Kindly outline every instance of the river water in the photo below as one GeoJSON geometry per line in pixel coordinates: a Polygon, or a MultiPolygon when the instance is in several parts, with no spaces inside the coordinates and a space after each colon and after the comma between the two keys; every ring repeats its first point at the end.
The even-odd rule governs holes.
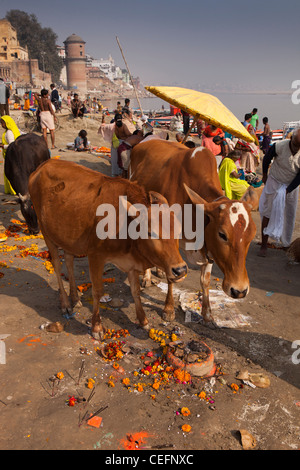
{"type": "MultiPolygon", "coordinates": [[[[262,117],[268,117],[270,125],[272,129],[282,129],[284,122],[295,121],[300,121],[300,104],[292,104],[291,94],[263,94],[221,93],[213,93],[240,121],[244,121],[244,115],[252,111],[253,108],[258,108],[259,122],[259,128],[263,128],[262,121],[262,117]]],[[[140,100],[143,111],[146,112],[156,110],[161,110],[163,105],[168,113],[170,105],[166,102],[156,97],[152,98],[144,98],[140,100]]],[[[110,110],[115,109],[118,99],[110,101],[106,101],[102,103],[110,110]]],[[[138,100],[131,98],[131,107],[134,109],[139,109],[138,100]]],[[[121,104],[125,101],[120,98],[121,104]]]]}

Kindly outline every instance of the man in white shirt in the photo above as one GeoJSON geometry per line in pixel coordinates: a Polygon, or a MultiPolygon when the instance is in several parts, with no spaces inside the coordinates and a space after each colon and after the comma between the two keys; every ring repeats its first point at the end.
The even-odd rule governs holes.
{"type": "Polygon", "coordinates": [[[259,256],[266,256],[268,239],[269,236],[282,243],[283,247],[287,248],[291,242],[295,222],[298,198],[300,179],[300,129],[296,129],[290,139],[286,139],[275,143],[266,154],[263,160],[263,181],[265,185],[260,199],[259,208],[262,220],[262,242],[259,256]],[[272,163],[269,173],[268,171],[271,161],[272,163]]]}

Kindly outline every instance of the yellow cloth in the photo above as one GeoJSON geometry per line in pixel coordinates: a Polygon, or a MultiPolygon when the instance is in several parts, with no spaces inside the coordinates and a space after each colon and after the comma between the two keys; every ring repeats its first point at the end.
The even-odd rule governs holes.
{"type": "Polygon", "coordinates": [[[241,180],[233,176],[232,177],[232,172],[238,172],[235,162],[230,158],[226,157],[222,162],[219,171],[219,177],[222,188],[225,192],[226,197],[237,200],[241,198],[249,187],[249,184],[245,180],[241,180]]]}
{"type": "MultiPolygon", "coordinates": [[[[16,124],[12,118],[9,116],[5,115],[0,118],[4,121],[6,125],[6,130],[11,130],[13,133],[15,141],[18,136],[22,135],[21,134],[16,124]]],[[[15,195],[16,194],[11,185],[5,174],[4,175],[4,186],[5,194],[11,194],[15,195]]],[[[4,145],[8,145],[8,143],[6,140],[5,135],[6,137],[6,132],[4,132],[2,136],[2,144],[4,145]]],[[[3,157],[5,160],[6,152],[6,151],[3,147],[3,157]]]]}
{"type": "Polygon", "coordinates": [[[115,149],[118,148],[120,143],[118,138],[117,137],[115,133],[114,132],[112,139],[112,144],[115,149]]]}

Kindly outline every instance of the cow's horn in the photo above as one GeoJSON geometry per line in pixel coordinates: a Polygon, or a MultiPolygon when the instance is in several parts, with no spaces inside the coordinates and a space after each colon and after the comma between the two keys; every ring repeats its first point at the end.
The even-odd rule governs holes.
{"type": "Polygon", "coordinates": [[[24,202],[28,200],[29,198],[29,196],[30,195],[26,194],[24,196],[19,193],[18,196],[20,200],[20,201],[24,202]]]}

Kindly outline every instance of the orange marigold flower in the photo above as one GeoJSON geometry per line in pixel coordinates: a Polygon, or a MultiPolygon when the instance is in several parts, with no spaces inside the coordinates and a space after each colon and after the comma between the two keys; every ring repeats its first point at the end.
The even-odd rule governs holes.
{"type": "Polygon", "coordinates": [[[143,386],[140,384],[139,383],[137,388],[138,392],[143,392],[143,386]]]}
{"type": "Polygon", "coordinates": [[[156,390],[158,390],[160,385],[158,382],[156,382],[152,385],[152,389],[153,388],[156,390]]]}
{"type": "Polygon", "coordinates": [[[90,378],[90,380],[89,378],[86,386],[88,387],[86,388],[92,389],[94,386],[95,382],[94,380],[90,378]]]}
{"type": "Polygon", "coordinates": [[[233,383],[231,385],[231,389],[234,391],[238,391],[239,390],[239,386],[237,384],[233,383]]]}
{"type": "Polygon", "coordinates": [[[191,426],[187,424],[183,424],[181,428],[183,432],[190,432],[192,428],[191,427],[191,426]]]}
{"type": "Polygon", "coordinates": [[[181,410],[181,414],[184,416],[188,416],[192,413],[190,411],[187,407],[183,407],[181,410]]]}
{"type": "Polygon", "coordinates": [[[201,391],[198,396],[199,396],[200,399],[205,399],[206,397],[206,392],[202,391],[201,391]]]}
{"type": "Polygon", "coordinates": [[[56,375],[56,377],[60,380],[64,378],[64,376],[63,372],[58,372],[56,375]]]}
{"type": "Polygon", "coordinates": [[[122,381],[123,384],[127,386],[130,384],[130,379],[128,378],[124,378],[122,381]]]}
{"type": "Polygon", "coordinates": [[[114,363],[113,366],[114,369],[119,369],[119,364],[118,363],[114,363]]]}
{"type": "Polygon", "coordinates": [[[108,384],[110,387],[115,387],[115,383],[111,380],[110,381],[109,379],[108,384]]]}

